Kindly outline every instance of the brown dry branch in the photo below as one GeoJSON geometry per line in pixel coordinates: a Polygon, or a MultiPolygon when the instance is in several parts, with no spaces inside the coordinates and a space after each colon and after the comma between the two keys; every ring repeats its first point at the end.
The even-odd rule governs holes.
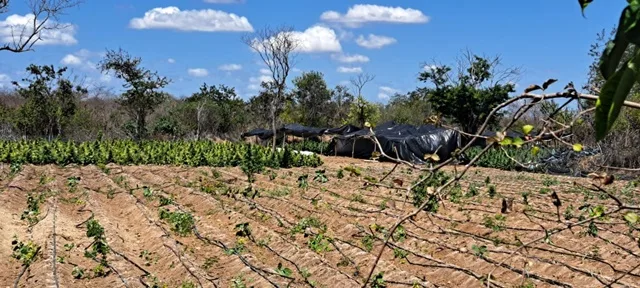
{"type": "MultiPolygon", "coordinates": [[[[20,53],[29,51],[33,51],[33,46],[38,42],[42,40],[42,34],[47,31],[63,30],[70,27],[57,22],[59,16],[64,14],[65,10],[75,7],[81,4],[84,0],[30,0],[28,5],[33,18],[27,23],[10,27],[11,33],[12,43],[8,43],[0,44],[0,51],[7,51],[15,53],[20,53]]],[[[4,0],[0,2],[0,13],[3,13],[10,1],[4,0]]]]}
{"type": "MultiPolygon", "coordinates": [[[[573,89],[572,85],[567,85],[566,91],[549,94],[534,94],[527,92],[519,96],[514,97],[500,104],[492,110],[476,133],[466,145],[456,153],[463,153],[471,147],[487,128],[491,119],[502,109],[522,100],[531,100],[530,102],[520,106],[512,116],[510,121],[502,131],[508,131],[525,113],[536,105],[549,100],[561,98],[569,99],[551,114],[552,117],[574,100],[583,99],[594,101],[598,99],[598,96],[579,93],[573,89]]],[[[495,261],[493,270],[487,274],[487,286],[490,287],[492,274],[497,267],[505,267],[507,261],[520,251],[535,243],[549,238],[553,235],[576,226],[581,226],[606,215],[612,215],[625,210],[640,210],[639,206],[626,205],[609,192],[603,191],[619,205],[615,208],[605,211],[600,215],[575,222],[563,223],[552,229],[540,228],[544,235],[521,245],[500,261],[495,261]]],[[[524,144],[533,143],[542,140],[544,135],[550,135],[555,139],[566,145],[573,145],[557,135],[572,127],[578,119],[587,113],[592,112],[594,108],[581,111],[570,123],[554,123],[547,119],[539,134],[523,142],[524,144]],[[558,129],[551,129],[552,123],[562,127],[558,129]]],[[[434,166],[426,167],[419,167],[412,163],[385,154],[380,143],[374,134],[371,138],[378,148],[382,156],[397,163],[404,164],[414,169],[428,173],[428,175],[407,188],[407,196],[415,188],[433,175],[437,171],[446,165],[453,163],[456,155],[434,166]]],[[[398,227],[407,220],[412,219],[428,205],[429,201],[425,200],[421,205],[411,212],[403,216],[392,226],[384,240],[375,260],[363,285],[364,288],[369,282],[386,247],[388,247],[393,234],[398,227]]],[[[456,172],[455,176],[441,186],[431,190],[430,196],[437,196],[441,201],[444,190],[455,182],[459,181],[472,165],[485,153],[504,138],[504,133],[500,134],[494,140],[464,166],[462,170],[456,172]]],[[[640,103],[625,101],[623,105],[631,108],[640,109],[640,103]]]]}

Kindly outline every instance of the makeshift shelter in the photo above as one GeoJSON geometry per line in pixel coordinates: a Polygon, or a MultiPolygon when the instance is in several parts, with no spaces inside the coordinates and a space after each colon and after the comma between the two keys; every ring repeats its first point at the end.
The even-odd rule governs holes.
{"type": "Polygon", "coordinates": [[[367,128],[343,135],[335,137],[332,143],[332,155],[355,157],[358,158],[370,158],[374,152],[379,150],[372,138],[373,133],[380,144],[385,155],[418,164],[425,164],[424,155],[436,153],[442,161],[450,158],[452,152],[456,150],[460,145],[460,137],[458,132],[454,130],[441,128],[430,125],[415,126],[406,124],[398,124],[391,121],[382,124],[372,130],[367,128]]]}

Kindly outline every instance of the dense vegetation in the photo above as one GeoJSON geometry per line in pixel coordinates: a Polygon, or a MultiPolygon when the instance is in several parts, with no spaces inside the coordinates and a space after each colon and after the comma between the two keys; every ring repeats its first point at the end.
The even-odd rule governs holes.
{"type": "Polygon", "coordinates": [[[123,165],[140,164],[203,166],[239,166],[249,157],[253,163],[273,168],[310,166],[315,167],[321,165],[323,161],[316,155],[305,155],[293,152],[288,148],[274,152],[270,149],[260,146],[244,144],[226,143],[216,143],[209,141],[147,141],[137,142],[129,140],[111,140],[84,142],[62,141],[26,140],[22,141],[0,141],[0,162],[23,164],[56,164],[60,165],[73,164],[95,164],[102,165],[112,163],[123,165]]]}

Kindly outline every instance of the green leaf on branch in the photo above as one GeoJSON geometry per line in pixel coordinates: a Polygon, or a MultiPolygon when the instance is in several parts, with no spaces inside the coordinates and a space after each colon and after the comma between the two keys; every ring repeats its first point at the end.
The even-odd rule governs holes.
{"type": "Polygon", "coordinates": [[[640,53],[636,52],[634,58],[629,61],[610,78],[604,84],[596,104],[595,119],[596,140],[602,140],[608,134],[619,114],[622,106],[625,100],[636,81],[637,77],[634,71],[638,70],[640,62],[640,53]]]}
{"type": "Polygon", "coordinates": [[[599,69],[601,73],[605,80],[609,80],[613,76],[617,69],[622,58],[630,43],[625,34],[625,12],[627,9],[625,8],[619,20],[618,29],[615,36],[613,40],[608,42],[601,56],[599,64],[599,69]]]}
{"type": "Polygon", "coordinates": [[[502,146],[507,146],[512,144],[512,139],[507,137],[506,137],[501,141],[498,143],[502,146]]]}
{"type": "Polygon", "coordinates": [[[572,147],[575,152],[580,152],[584,149],[583,148],[582,144],[576,143],[572,145],[572,147]]]}
{"type": "Polygon", "coordinates": [[[637,223],[639,219],[639,217],[636,213],[630,212],[624,216],[624,218],[629,224],[633,225],[637,223]]]}
{"type": "Polygon", "coordinates": [[[631,43],[636,44],[636,45],[640,44],[640,26],[638,23],[640,20],[640,1],[636,0],[630,0],[628,5],[623,11],[621,18],[621,25],[619,29],[623,30],[625,38],[631,43]]]}
{"type": "Polygon", "coordinates": [[[522,130],[525,135],[529,135],[533,129],[535,127],[532,125],[524,125],[522,128],[522,130]]]}
{"type": "Polygon", "coordinates": [[[584,12],[588,5],[592,2],[594,1],[592,0],[580,0],[577,2],[579,2],[581,9],[581,11],[584,18],[584,12]]]}
{"type": "Polygon", "coordinates": [[[515,137],[517,138],[514,138],[511,144],[517,147],[518,148],[520,148],[524,143],[524,141],[519,137],[515,137]]]}
{"type": "Polygon", "coordinates": [[[534,146],[531,151],[533,156],[536,156],[539,152],[540,148],[538,146],[534,146]]]}

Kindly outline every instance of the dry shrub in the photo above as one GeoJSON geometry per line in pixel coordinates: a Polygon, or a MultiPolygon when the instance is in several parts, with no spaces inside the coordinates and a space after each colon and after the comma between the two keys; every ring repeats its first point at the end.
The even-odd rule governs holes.
{"type": "Polygon", "coordinates": [[[629,113],[626,113],[620,117],[619,121],[605,139],[599,142],[595,142],[594,120],[592,115],[584,116],[584,122],[578,125],[573,128],[574,137],[574,142],[581,143],[587,147],[599,148],[601,152],[600,154],[582,162],[581,165],[587,165],[591,166],[589,170],[600,170],[602,166],[607,166],[625,168],[640,168],[640,119],[629,113]]]}

